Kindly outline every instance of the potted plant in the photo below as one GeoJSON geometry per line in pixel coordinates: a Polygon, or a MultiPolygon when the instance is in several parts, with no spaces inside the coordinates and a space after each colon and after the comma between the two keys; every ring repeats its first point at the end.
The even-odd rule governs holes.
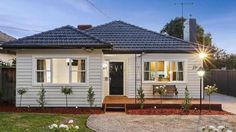
{"type": "Polygon", "coordinates": [[[157,87],[153,90],[155,90],[154,93],[158,93],[160,96],[160,102],[162,106],[162,104],[163,96],[166,95],[167,91],[165,87],[165,85],[160,85],[162,86],[155,86],[157,87]]]}

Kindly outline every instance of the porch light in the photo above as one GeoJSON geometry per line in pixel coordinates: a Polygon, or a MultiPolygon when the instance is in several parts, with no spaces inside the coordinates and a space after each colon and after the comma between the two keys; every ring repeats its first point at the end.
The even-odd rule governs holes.
{"type": "Polygon", "coordinates": [[[200,78],[200,114],[201,116],[202,106],[202,83],[203,77],[205,74],[204,68],[203,67],[199,67],[197,71],[197,73],[200,78]]]}
{"type": "Polygon", "coordinates": [[[197,71],[197,73],[199,77],[203,77],[205,75],[205,71],[204,71],[203,67],[199,67],[197,71]]]}

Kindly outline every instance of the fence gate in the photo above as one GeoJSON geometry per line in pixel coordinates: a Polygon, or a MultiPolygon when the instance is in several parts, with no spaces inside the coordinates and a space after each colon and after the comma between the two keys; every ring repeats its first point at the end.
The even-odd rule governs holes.
{"type": "Polygon", "coordinates": [[[0,70],[1,78],[0,76],[1,82],[1,87],[0,87],[2,90],[2,100],[7,103],[11,104],[15,104],[15,100],[16,88],[16,69],[14,68],[1,68],[0,70]]]}

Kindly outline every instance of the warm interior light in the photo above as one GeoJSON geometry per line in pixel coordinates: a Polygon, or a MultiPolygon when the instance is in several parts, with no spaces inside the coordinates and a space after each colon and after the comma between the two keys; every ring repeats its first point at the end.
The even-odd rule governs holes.
{"type": "Polygon", "coordinates": [[[200,51],[199,56],[201,59],[205,59],[207,57],[207,53],[203,52],[201,52],[200,51]]]}

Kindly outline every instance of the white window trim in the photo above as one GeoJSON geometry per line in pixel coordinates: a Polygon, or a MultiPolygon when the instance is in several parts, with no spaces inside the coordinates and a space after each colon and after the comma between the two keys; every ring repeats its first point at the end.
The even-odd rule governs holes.
{"type": "MultiPolygon", "coordinates": [[[[187,71],[188,62],[187,59],[145,59],[143,60],[142,61],[142,82],[145,83],[149,83],[164,84],[171,84],[176,83],[180,84],[184,83],[184,84],[188,82],[187,77],[188,79],[187,74],[188,69],[187,71]],[[159,61],[169,61],[171,62],[176,61],[185,63],[183,65],[183,69],[184,67],[183,72],[184,72],[183,75],[184,76],[183,81],[174,81],[171,79],[171,81],[158,81],[152,80],[154,81],[150,80],[144,80],[144,62],[156,62],[159,61]]],[[[171,77],[172,77],[173,73],[173,70],[172,73],[171,77]]]]}
{"type": "MultiPolygon", "coordinates": [[[[32,85],[35,86],[41,86],[41,84],[43,84],[45,86],[88,86],[89,84],[89,56],[77,56],[63,55],[57,56],[59,55],[38,55],[36,56],[32,56],[32,85]],[[79,59],[85,59],[86,64],[85,68],[86,70],[85,74],[86,78],[85,79],[85,83],[71,83],[71,79],[70,78],[71,78],[70,73],[71,75],[71,71],[69,70],[69,83],[51,83],[53,82],[49,83],[39,83],[37,81],[36,75],[37,63],[37,59],[62,59],[62,58],[79,59]]],[[[51,81],[53,81],[52,78],[53,78],[52,65],[52,60],[50,64],[51,76],[51,81]]]]}

